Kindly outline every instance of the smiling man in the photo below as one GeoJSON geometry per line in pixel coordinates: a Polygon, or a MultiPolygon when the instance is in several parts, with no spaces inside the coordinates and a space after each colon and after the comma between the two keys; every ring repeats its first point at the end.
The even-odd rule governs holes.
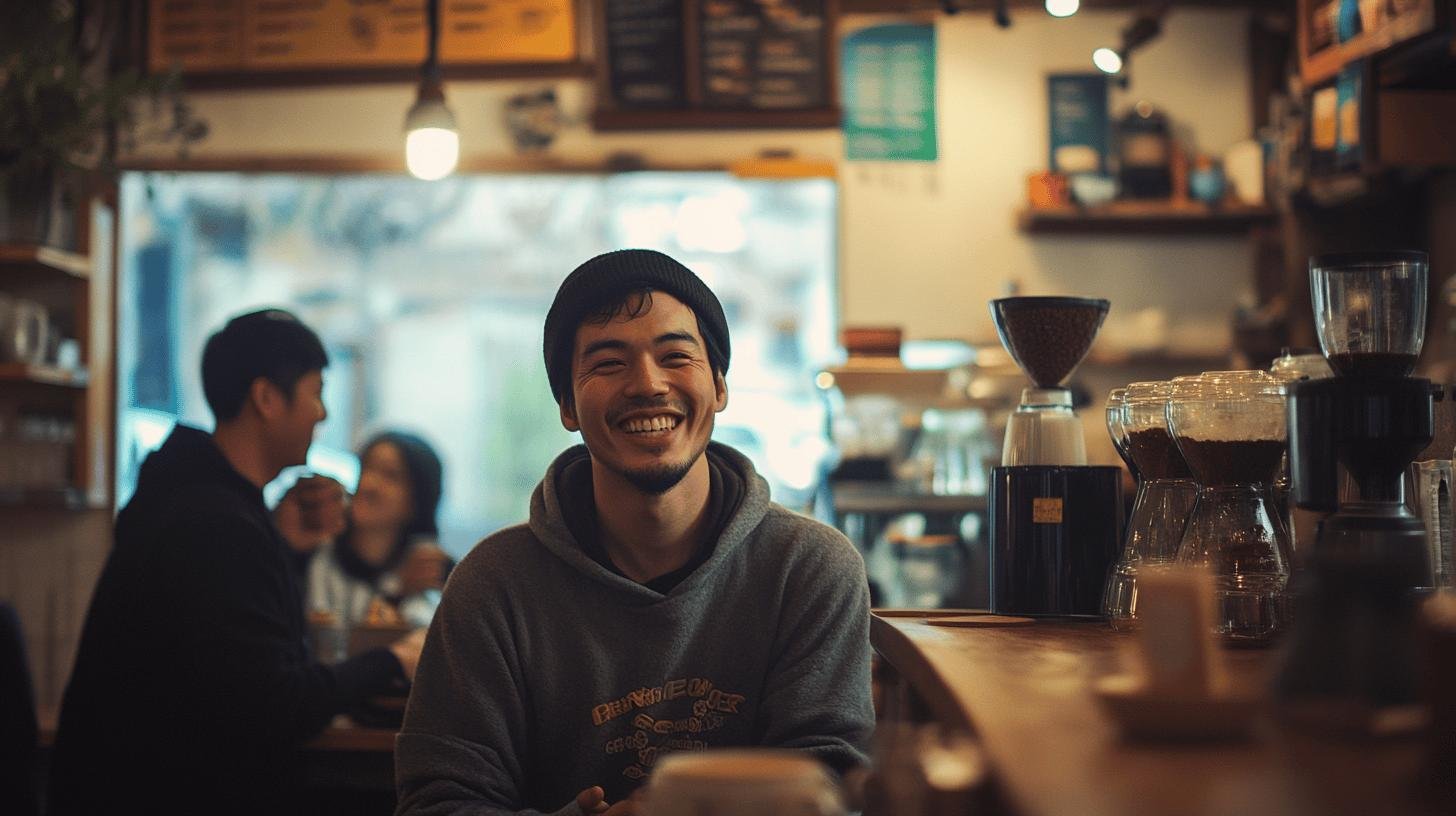
{"type": "Polygon", "coordinates": [[[632,793],[645,781],[657,759],[669,751],[767,745],[802,750],[840,772],[863,762],[874,719],[870,701],[867,583],[859,554],[839,532],[771,503],[766,484],[743,454],[710,440],[716,415],[728,402],[729,332],[720,301],[690,270],[658,251],[622,250],[592,258],[565,278],[545,319],[544,358],[562,424],[585,441],[557,457],[532,496],[529,522],[489,536],[455,569],[433,623],[395,753],[401,813],[632,812],[632,793]]]}

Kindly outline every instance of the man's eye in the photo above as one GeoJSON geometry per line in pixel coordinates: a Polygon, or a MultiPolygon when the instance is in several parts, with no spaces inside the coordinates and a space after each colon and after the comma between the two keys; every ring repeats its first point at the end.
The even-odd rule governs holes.
{"type": "Polygon", "coordinates": [[[622,365],[620,360],[610,359],[596,362],[590,367],[594,371],[611,370],[622,365]]]}

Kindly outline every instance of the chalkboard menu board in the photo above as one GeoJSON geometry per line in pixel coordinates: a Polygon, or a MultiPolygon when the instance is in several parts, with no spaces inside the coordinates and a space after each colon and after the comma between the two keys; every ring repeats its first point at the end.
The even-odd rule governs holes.
{"type": "Polygon", "coordinates": [[[706,0],[699,5],[701,101],[705,107],[763,109],[814,108],[826,104],[825,3],[820,0],[706,0]]]}
{"type": "MultiPolygon", "coordinates": [[[[147,60],[152,71],[164,71],[175,65],[190,74],[296,71],[306,69],[416,68],[426,54],[426,0],[149,0],[147,60]]],[[[575,0],[440,0],[440,56],[442,65],[565,62],[578,59],[575,0]]]]}
{"type": "Polygon", "coordinates": [[[686,104],[682,4],[675,0],[607,0],[605,20],[610,89],[613,98],[624,105],[646,107],[680,107],[686,104]]]}
{"type": "Polygon", "coordinates": [[[615,112],[679,110],[686,112],[765,112],[824,111],[835,107],[832,46],[837,0],[605,0],[605,30],[599,40],[605,55],[604,104],[615,112]]]}

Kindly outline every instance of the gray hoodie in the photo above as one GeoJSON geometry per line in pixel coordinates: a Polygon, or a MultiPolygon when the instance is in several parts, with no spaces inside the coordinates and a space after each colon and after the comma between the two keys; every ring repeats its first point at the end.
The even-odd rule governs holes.
{"type": "Polygon", "coordinates": [[[589,455],[581,445],[558,456],[532,497],[529,524],[508,528],[484,539],[453,571],[432,624],[395,751],[400,815],[575,811],[574,797],[584,789],[600,784],[612,803],[629,795],[645,778],[657,758],[670,751],[737,746],[778,746],[805,750],[840,772],[864,761],[874,722],[870,696],[869,600],[863,561],[850,543],[834,529],[770,503],[767,486],[744,455],[714,442],[707,455],[743,478],[744,495],[705,562],[664,595],[617,574],[593,560],[573,538],[560,505],[557,476],[589,455]]]}

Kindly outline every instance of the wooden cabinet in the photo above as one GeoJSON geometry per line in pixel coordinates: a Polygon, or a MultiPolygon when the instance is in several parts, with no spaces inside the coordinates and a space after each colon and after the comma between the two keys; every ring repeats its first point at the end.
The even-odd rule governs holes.
{"type": "Polygon", "coordinates": [[[0,330],[30,335],[24,343],[0,343],[0,348],[28,353],[20,360],[0,356],[0,506],[109,507],[111,490],[112,386],[112,208],[99,201],[93,204],[87,224],[88,255],[31,245],[0,245],[0,293],[10,305],[24,304],[26,326],[16,328],[14,320],[0,319],[0,330]]]}
{"type": "Polygon", "coordinates": [[[1298,0],[1298,51],[1301,77],[1308,87],[1331,81],[1347,65],[1356,60],[1384,55],[1392,49],[1409,43],[1450,25],[1449,0],[1361,0],[1356,4],[1345,3],[1340,0],[1298,0]]]}
{"type": "Polygon", "coordinates": [[[53,351],[43,359],[0,362],[0,480],[0,597],[15,607],[20,617],[38,705],[57,706],[68,677],[89,600],[110,546],[112,515],[112,444],[114,421],[113,259],[114,205],[105,197],[91,200],[81,215],[78,245],[88,250],[82,254],[31,245],[0,245],[0,295],[41,305],[49,316],[57,336],[70,341],[58,362],[53,351]]]}
{"type": "Polygon", "coordinates": [[[0,522],[6,531],[0,538],[0,599],[13,605],[20,618],[37,706],[43,709],[58,707],[71,669],[91,595],[109,551],[112,517],[109,509],[65,509],[13,506],[0,509],[0,522]]]}
{"type": "Polygon", "coordinates": [[[1305,89],[1305,140],[1309,176],[1303,188],[1316,203],[1327,207],[1369,195],[1376,178],[1412,171],[1456,167],[1456,142],[1449,137],[1456,124],[1456,0],[1361,0],[1357,3],[1299,0],[1296,41],[1300,76],[1305,89]]]}

